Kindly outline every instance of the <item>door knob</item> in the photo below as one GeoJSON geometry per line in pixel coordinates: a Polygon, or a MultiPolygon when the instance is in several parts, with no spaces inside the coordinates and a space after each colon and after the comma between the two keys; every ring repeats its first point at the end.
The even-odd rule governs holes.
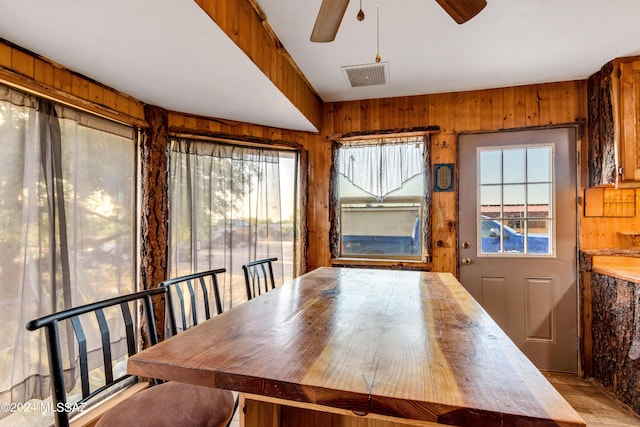
{"type": "Polygon", "coordinates": [[[468,265],[472,263],[471,259],[467,257],[462,259],[462,263],[468,265]]]}

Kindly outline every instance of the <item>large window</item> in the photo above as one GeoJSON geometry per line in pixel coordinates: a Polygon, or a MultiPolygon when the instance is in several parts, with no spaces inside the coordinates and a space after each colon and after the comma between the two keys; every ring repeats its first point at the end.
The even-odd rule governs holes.
{"type": "Polygon", "coordinates": [[[333,256],[343,258],[401,259],[422,260],[426,253],[424,241],[426,196],[425,173],[425,138],[421,136],[408,138],[391,138],[343,143],[338,146],[335,158],[337,175],[336,184],[337,223],[334,227],[339,238],[339,245],[333,256]]]}
{"type": "MultiPolygon", "coordinates": [[[[3,331],[0,335],[0,399],[2,403],[44,399],[50,394],[44,332],[28,332],[24,325],[30,320],[66,308],[133,291],[135,284],[135,235],[136,148],[133,129],[37,98],[0,85],[0,250],[0,321],[3,331]]],[[[74,350],[72,345],[61,350],[74,350]]],[[[0,418],[10,414],[4,411],[0,418]]]]}
{"type": "Polygon", "coordinates": [[[175,138],[171,142],[170,213],[170,277],[208,269],[224,267],[227,271],[220,286],[225,309],[246,301],[246,293],[242,265],[248,261],[277,256],[278,261],[274,266],[274,274],[277,284],[294,278],[299,270],[299,245],[298,241],[299,201],[298,155],[296,151],[237,146],[209,141],[175,138]]]}

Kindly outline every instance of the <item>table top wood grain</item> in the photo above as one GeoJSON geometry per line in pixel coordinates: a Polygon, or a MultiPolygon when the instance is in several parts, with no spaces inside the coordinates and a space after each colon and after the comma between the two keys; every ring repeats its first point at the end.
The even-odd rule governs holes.
{"type": "Polygon", "coordinates": [[[493,425],[560,426],[584,426],[584,421],[512,342],[455,278],[449,273],[340,268],[317,269],[265,294],[139,353],[129,360],[128,370],[131,374],[222,388],[294,401],[310,403],[351,410],[357,413],[372,413],[463,426],[493,425]]]}

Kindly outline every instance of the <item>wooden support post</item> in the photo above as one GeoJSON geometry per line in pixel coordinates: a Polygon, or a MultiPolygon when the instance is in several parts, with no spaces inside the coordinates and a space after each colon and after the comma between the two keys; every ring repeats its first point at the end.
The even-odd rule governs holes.
{"type": "MultiPolygon", "coordinates": [[[[169,162],[168,121],[166,111],[158,107],[145,105],[144,111],[146,120],[149,126],[144,133],[141,144],[141,175],[142,183],[141,226],[141,283],[144,290],[157,287],[159,283],[167,279],[169,210],[168,209],[168,176],[169,162]]],[[[156,326],[159,341],[164,338],[164,319],[165,315],[164,300],[154,300],[156,326]]]]}

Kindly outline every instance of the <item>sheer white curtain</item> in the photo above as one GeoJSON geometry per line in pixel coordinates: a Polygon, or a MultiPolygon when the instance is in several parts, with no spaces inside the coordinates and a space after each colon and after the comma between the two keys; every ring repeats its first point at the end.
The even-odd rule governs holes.
{"type": "Polygon", "coordinates": [[[381,201],[389,194],[401,188],[403,184],[412,178],[424,172],[423,145],[424,137],[416,137],[414,138],[382,139],[370,142],[366,141],[361,141],[353,143],[346,143],[339,149],[338,172],[344,176],[357,187],[381,201]]]}
{"type": "Polygon", "coordinates": [[[171,144],[170,191],[169,207],[170,213],[170,277],[221,267],[228,269],[220,283],[225,309],[247,300],[241,265],[249,261],[269,257],[276,257],[280,260],[274,266],[274,273],[277,284],[292,278],[294,261],[293,240],[296,214],[295,187],[297,180],[294,173],[297,156],[293,153],[265,149],[242,147],[189,139],[172,139],[171,144]]]}
{"type": "Polygon", "coordinates": [[[0,398],[2,402],[24,402],[32,398],[42,399],[49,395],[48,363],[43,332],[28,332],[24,325],[30,320],[69,307],[132,291],[135,283],[135,147],[132,128],[116,124],[78,112],[0,85],[0,273],[0,321],[4,330],[0,337],[0,398]]]}

